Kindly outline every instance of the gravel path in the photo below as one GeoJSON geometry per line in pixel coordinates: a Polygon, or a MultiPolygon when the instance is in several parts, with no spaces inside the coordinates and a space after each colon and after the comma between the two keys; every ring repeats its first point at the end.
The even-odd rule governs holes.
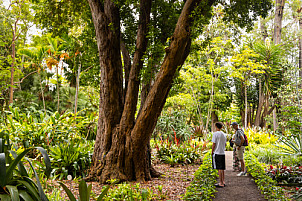
{"type": "Polygon", "coordinates": [[[232,172],[232,164],[233,152],[231,151],[227,151],[226,154],[226,166],[225,177],[226,187],[222,188],[217,188],[218,192],[217,192],[213,201],[224,201],[222,200],[231,201],[260,201],[258,200],[264,201],[266,200],[259,190],[258,189],[255,183],[250,175],[241,177],[237,177],[238,172],[232,172]]]}

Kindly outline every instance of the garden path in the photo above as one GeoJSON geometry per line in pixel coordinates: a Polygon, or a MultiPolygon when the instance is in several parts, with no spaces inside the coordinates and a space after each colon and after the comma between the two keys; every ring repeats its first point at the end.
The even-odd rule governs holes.
{"type": "Polygon", "coordinates": [[[215,194],[215,198],[213,198],[213,201],[224,201],[222,200],[231,201],[264,201],[266,200],[259,190],[258,189],[255,183],[250,175],[246,176],[239,177],[237,176],[238,172],[232,172],[233,151],[226,151],[226,166],[225,177],[226,187],[222,188],[217,188],[217,193],[215,194]]]}

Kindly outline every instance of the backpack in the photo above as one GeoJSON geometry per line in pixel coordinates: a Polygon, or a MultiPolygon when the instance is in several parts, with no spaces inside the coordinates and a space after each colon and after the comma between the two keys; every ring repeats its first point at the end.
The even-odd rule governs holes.
{"type": "Polygon", "coordinates": [[[244,141],[242,145],[243,146],[248,146],[248,139],[246,135],[244,133],[242,129],[237,129],[240,130],[241,130],[244,136],[244,141]]]}
{"type": "MultiPolygon", "coordinates": [[[[242,146],[248,146],[248,139],[247,139],[247,136],[244,134],[243,130],[241,129],[240,130],[242,130],[242,132],[244,134],[244,141],[242,146]]],[[[238,129],[239,130],[239,129],[238,129]]]]}

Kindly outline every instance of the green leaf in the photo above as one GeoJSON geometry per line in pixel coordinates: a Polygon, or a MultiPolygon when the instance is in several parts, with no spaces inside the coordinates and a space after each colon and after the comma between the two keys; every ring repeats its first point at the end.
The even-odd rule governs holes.
{"type": "Polygon", "coordinates": [[[43,190],[42,186],[40,182],[39,177],[34,168],[32,164],[29,160],[30,159],[27,159],[35,175],[36,179],[36,181],[40,197],[42,201],[48,201],[48,199],[45,194],[43,190]]]}
{"type": "Polygon", "coordinates": [[[3,201],[11,201],[11,199],[9,195],[5,194],[0,194],[0,200],[3,201]]]}
{"type": "Polygon", "coordinates": [[[50,159],[45,149],[41,147],[36,147],[41,153],[44,159],[44,160],[46,167],[46,171],[45,173],[47,177],[49,177],[51,172],[51,164],[50,159]]]}
{"type": "Polygon", "coordinates": [[[0,153],[0,179],[1,177],[0,182],[0,186],[3,187],[6,185],[6,166],[5,153],[0,153]]]}
{"type": "Polygon", "coordinates": [[[89,199],[87,200],[87,195],[91,193],[89,191],[88,193],[87,186],[87,185],[84,179],[82,180],[81,181],[79,185],[79,190],[80,200],[82,201],[89,201],[89,199]]]}
{"type": "Polygon", "coordinates": [[[24,190],[19,190],[19,194],[21,198],[25,201],[34,201],[32,197],[24,190]]]}
{"type": "Polygon", "coordinates": [[[87,201],[91,200],[90,199],[90,197],[91,193],[90,193],[92,189],[92,184],[90,184],[87,189],[87,192],[89,192],[87,195],[87,201]]]}
{"type": "MultiPolygon", "coordinates": [[[[29,177],[27,171],[24,166],[21,160],[18,164],[18,168],[21,176],[29,177]]],[[[18,155],[13,151],[10,151],[10,153],[14,156],[12,157],[17,158],[18,155]]]]}
{"type": "Polygon", "coordinates": [[[24,150],[20,155],[17,156],[19,157],[15,158],[8,168],[6,178],[8,183],[11,179],[13,174],[13,172],[18,164],[25,155],[27,153],[32,149],[28,149],[24,150]]]}
{"type": "Polygon", "coordinates": [[[20,201],[18,190],[16,186],[7,185],[6,187],[9,191],[11,196],[12,201],[20,201]]]}
{"type": "Polygon", "coordinates": [[[76,201],[76,199],[72,193],[66,186],[66,185],[61,182],[58,182],[63,188],[67,194],[70,200],[71,201],[76,201]]]}
{"type": "Polygon", "coordinates": [[[33,197],[34,195],[35,200],[40,200],[37,189],[33,187],[30,183],[24,180],[17,180],[18,183],[23,184],[24,187],[26,187],[28,193],[30,193],[33,197]]]}

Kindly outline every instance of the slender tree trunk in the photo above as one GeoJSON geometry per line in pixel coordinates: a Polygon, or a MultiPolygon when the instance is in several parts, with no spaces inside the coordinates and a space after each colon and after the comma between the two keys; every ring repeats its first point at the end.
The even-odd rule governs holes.
{"type": "Polygon", "coordinates": [[[264,19],[261,17],[260,18],[260,27],[261,33],[263,37],[263,42],[265,42],[265,41],[268,36],[267,30],[264,23],[264,19]]]}
{"type": "MultiPolygon", "coordinates": [[[[299,73],[300,79],[302,80],[302,36],[300,36],[299,39],[299,70],[300,68],[299,73]]],[[[302,31],[302,17],[300,17],[299,22],[299,29],[301,33],[302,31]]],[[[301,80],[301,84],[300,85],[302,89],[302,82],[301,80]]],[[[301,11],[302,9],[302,8],[300,9],[301,11]]]]}
{"type": "Polygon", "coordinates": [[[284,7],[285,3],[285,0],[276,0],[275,14],[274,25],[274,29],[273,40],[275,44],[279,44],[281,41],[282,22],[283,16],[284,7]]]}
{"type": "Polygon", "coordinates": [[[212,123],[211,121],[212,129],[211,127],[212,133],[213,131],[214,133],[215,123],[219,121],[218,117],[214,109],[211,113],[211,119],[212,123]]]}
{"type": "Polygon", "coordinates": [[[210,118],[210,116],[212,113],[213,98],[214,92],[214,78],[213,71],[211,71],[212,82],[211,85],[211,93],[209,101],[208,113],[207,118],[206,127],[206,131],[208,131],[208,127],[210,118]]]}
{"type": "Polygon", "coordinates": [[[13,99],[14,87],[14,73],[15,57],[15,53],[16,55],[15,48],[15,44],[16,40],[15,42],[16,33],[15,30],[17,29],[14,29],[13,32],[12,48],[12,56],[11,71],[10,85],[10,89],[9,104],[13,103],[13,99]]]}
{"type": "Polygon", "coordinates": [[[262,91],[262,81],[260,77],[259,82],[259,99],[256,115],[254,125],[256,126],[260,126],[261,120],[261,116],[262,108],[264,104],[264,95],[262,91]]]}
{"type": "Polygon", "coordinates": [[[41,91],[43,106],[45,115],[46,113],[46,108],[45,103],[44,92],[41,78],[41,74],[39,71],[39,79],[41,91]]]}
{"type": "MultiPolygon", "coordinates": [[[[285,2],[285,0],[276,0],[275,18],[274,23],[274,31],[273,40],[275,44],[279,44],[281,41],[282,24],[283,14],[285,2]]],[[[276,109],[274,109],[273,114],[273,127],[274,131],[277,129],[278,125],[277,120],[276,109]]]]}
{"type": "Polygon", "coordinates": [[[59,85],[59,72],[58,71],[59,65],[56,65],[56,70],[57,84],[57,100],[58,98],[57,103],[57,109],[58,113],[60,113],[59,109],[60,103],[59,105],[60,99],[60,95],[59,94],[60,90],[59,85]]]}
{"type": "Polygon", "coordinates": [[[74,112],[76,116],[77,113],[78,97],[79,89],[80,78],[81,68],[81,61],[82,55],[80,52],[80,56],[78,70],[76,80],[76,86],[75,101],[75,105],[74,112]]]}
{"type": "MultiPolygon", "coordinates": [[[[190,26],[192,22],[191,13],[202,0],[187,0],[177,23],[170,45],[166,50],[166,55],[161,66],[160,70],[140,112],[139,116],[135,120],[135,114],[138,94],[140,81],[140,70],[142,67],[142,58],[147,42],[147,33],[150,16],[151,0],[140,0],[140,11],[136,50],[130,72],[125,101],[123,97],[123,90],[122,69],[120,49],[120,24],[119,9],[114,3],[109,0],[100,1],[98,0],[88,0],[91,9],[93,21],[95,27],[101,70],[100,105],[98,129],[93,158],[93,164],[88,179],[97,179],[102,182],[106,182],[108,179],[131,180],[137,180],[142,181],[151,179],[152,171],[148,158],[148,144],[159,116],[167,98],[174,77],[177,70],[184,62],[189,53],[190,45],[190,26]]],[[[208,13],[209,10],[205,10],[201,12],[208,13]]]]}
{"type": "Polygon", "coordinates": [[[247,94],[247,86],[246,83],[244,87],[246,88],[244,88],[245,92],[244,91],[245,95],[245,122],[244,120],[245,124],[244,122],[245,128],[247,128],[247,119],[248,121],[247,117],[248,109],[247,94]]]}

